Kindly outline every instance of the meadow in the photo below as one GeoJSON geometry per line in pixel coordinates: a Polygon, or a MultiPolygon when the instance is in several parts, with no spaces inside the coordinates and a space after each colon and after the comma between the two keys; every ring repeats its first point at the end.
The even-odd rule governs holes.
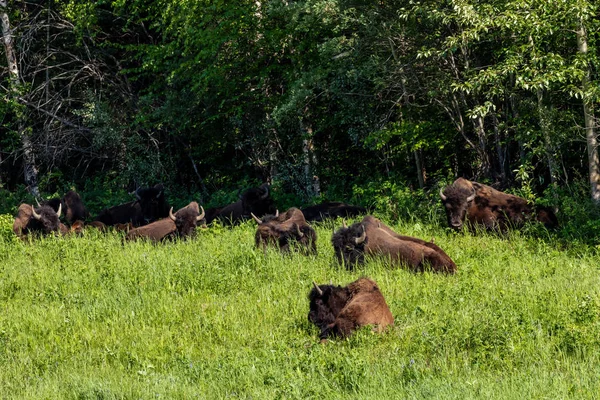
{"type": "Polygon", "coordinates": [[[568,245],[542,229],[499,235],[481,232],[456,234],[435,223],[383,220],[399,233],[434,240],[458,264],[458,274],[450,276],[387,268],[385,262],[374,260],[350,273],[335,263],[330,240],[334,223],[317,224],[318,256],[281,255],[275,250],[264,253],[254,248],[255,223],[249,222],[234,228],[199,229],[195,240],[154,245],[144,242],[122,244],[120,234],[89,231],[82,237],[45,237],[28,244],[16,240],[11,231],[12,215],[0,217],[0,393],[2,398],[47,399],[214,398],[293,398],[346,399],[363,398],[516,399],[597,398],[600,391],[600,263],[596,246],[568,245]],[[347,339],[336,339],[320,345],[317,328],[307,321],[310,282],[344,284],[366,275],[377,281],[395,318],[395,326],[379,335],[364,327],[347,339]]]}

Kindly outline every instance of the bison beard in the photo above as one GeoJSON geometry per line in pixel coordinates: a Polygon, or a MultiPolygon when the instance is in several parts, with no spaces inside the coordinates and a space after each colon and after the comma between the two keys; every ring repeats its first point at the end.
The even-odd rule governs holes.
{"type": "Polygon", "coordinates": [[[429,267],[435,272],[455,273],[457,266],[448,255],[438,246],[432,243],[416,238],[397,234],[379,220],[371,216],[366,216],[362,221],[349,227],[342,227],[332,236],[332,242],[338,262],[344,264],[347,269],[353,269],[355,265],[364,263],[366,255],[388,258],[392,264],[406,265],[414,271],[423,271],[429,267]]]}
{"type": "Polygon", "coordinates": [[[315,324],[320,330],[320,339],[324,340],[332,336],[347,337],[357,328],[367,325],[377,325],[377,331],[381,332],[385,327],[394,323],[393,317],[386,302],[375,281],[368,278],[361,278],[344,287],[331,285],[318,285],[313,282],[314,287],[309,294],[310,310],[308,316],[309,321],[315,324]]]}
{"type": "Polygon", "coordinates": [[[482,225],[489,230],[499,229],[503,231],[511,227],[520,227],[527,221],[534,218],[538,221],[544,223],[547,228],[553,228],[558,226],[558,221],[553,211],[549,208],[541,206],[530,206],[524,198],[501,192],[489,186],[467,180],[459,177],[453,184],[440,191],[441,200],[446,212],[449,227],[457,231],[461,229],[466,219],[473,225],[482,225]]]}

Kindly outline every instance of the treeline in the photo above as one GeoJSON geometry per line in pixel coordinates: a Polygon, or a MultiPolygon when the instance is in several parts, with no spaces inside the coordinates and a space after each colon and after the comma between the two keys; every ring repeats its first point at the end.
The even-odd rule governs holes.
{"type": "Polygon", "coordinates": [[[597,3],[589,0],[544,1],[540,0],[488,1],[437,0],[411,1],[314,0],[308,1],[260,1],[90,0],[38,1],[0,1],[5,54],[1,62],[3,101],[0,105],[0,185],[11,191],[25,184],[31,192],[67,183],[86,191],[86,185],[115,185],[127,190],[161,181],[209,199],[215,191],[245,182],[273,181],[305,202],[320,194],[350,197],[355,189],[373,182],[402,182],[410,188],[430,188],[459,176],[496,183],[499,188],[526,186],[538,194],[548,187],[565,187],[574,182],[586,182],[594,199],[600,199],[595,111],[600,95],[598,68],[599,9],[597,3]]]}

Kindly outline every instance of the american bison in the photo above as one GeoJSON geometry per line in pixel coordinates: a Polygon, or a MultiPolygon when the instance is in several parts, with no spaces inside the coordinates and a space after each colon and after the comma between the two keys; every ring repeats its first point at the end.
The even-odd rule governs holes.
{"type": "Polygon", "coordinates": [[[206,223],[210,223],[216,219],[220,220],[225,224],[234,224],[251,217],[251,214],[261,216],[275,213],[275,208],[274,203],[270,196],[269,184],[264,184],[256,188],[250,188],[241,194],[238,201],[223,207],[211,208],[206,210],[206,223]]]}
{"type": "Polygon", "coordinates": [[[297,208],[291,208],[284,213],[265,216],[261,219],[251,213],[252,216],[258,224],[257,230],[255,236],[255,241],[256,247],[266,250],[266,246],[273,245],[279,248],[281,252],[289,252],[290,248],[294,243],[298,245],[301,251],[306,254],[316,254],[317,250],[316,245],[317,236],[315,231],[306,221],[301,211],[297,208]]]}
{"type": "Polygon", "coordinates": [[[84,205],[82,200],[79,194],[73,190],[69,190],[63,197],[61,201],[63,208],[65,212],[65,219],[69,224],[73,224],[74,222],[79,220],[82,221],[86,220],[89,216],[89,212],[84,205]]]}
{"type": "Polygon", "coordinates": [[[168,216],[170,207],[164,196],[164,189],[162,184],[158,184],[153,187],[145,188],[140,188],[135,191],[136,200],[103,210],[94,220],[101,222],[108,226],[131,223],[136,227],[145,225],[149,223],[168,216]]]}
{"type": "Polygon", "coordinates": [[[301,210],[306,220],[312,222],[318,222],[328,218],[334,218],[338,217],[347,218],[356,216],[366,214],[367,210],[363,207],[351,205],[340,202],[324,202],[319,204],[302,208],[301,210]]]}
{"type": "Polygon", "coordinates": [[[136,228],[128,232],[125,238],[127,241],[145,238],[150,240],[155,243],[163,240],[167,238],[176,237],[184,238],[194,235],[198,221],[204,220],[205,213],[203,207],[201,215],[198,204],[192,201],[189,205],[179,210],[174,215],[171,208],[169,212],[169,217],[160,220],[141,227],[136,228]]]}
{"type": "Polygon", "coordinates": [[[363,277],[351,283],[344,287],[331,285],[318,285],[313,282],[313,287],[309,294],[310,310],[308,316],[309,321],[315,324],[320,330],[320,339],[323,341],[332,336],[346,337],[358,328],[367,325],[377,325],[377,331],[381,332],[385,327],[394,323],[394,319],[384,298],[375,281],[363,277]]]}
{"type": "Polygon", "coordinates": [[[18,209],[18,213],[13,224],[13,232],[20,237],[24,237],[32,233],[49,234],[53,232],[59,232],[63,234],[69,230],[62,224],[61,224],[59,219],[62,209],[61,205],[58,206],[58,210],[56,211],[51,207],[47,205],[39,206],[36,210],[32,205],[26,204],[21,204],[18,209]]]}
{"type": "Polygon", "coordinates": [[[457,268],[452,259],[438,246],[431,242],[408,236],[399,235],[373,216],[366,216],[363,220],[348,227],[342,227],[332,236],[332,242],[336,256],[339,262],[344,264],[347,269],[353,269],[355,265],[364,263],[366,256],[377,256],[387,258],[395,265],[406,265],[413,271],[423,271],[429,267],[435,272],[454,273],[457,268]]]}
{"type": "Polygon", "coordinates": [[[473,225],[482,225],[487,229],[492,230],[497,229],[504,230],[510,227],[520,227],[527,221],[533,218],[545,224],[548,229],[558,226],[558,221],[553,211],[547,207],[529,205],[525,199],[514,195],[504,193],[484,184],[467,180],[459,177],[453,184],[440,191],[441,200],[446,212],[449,227],[457,231],[461,229],[466,218],[473,225]]]}

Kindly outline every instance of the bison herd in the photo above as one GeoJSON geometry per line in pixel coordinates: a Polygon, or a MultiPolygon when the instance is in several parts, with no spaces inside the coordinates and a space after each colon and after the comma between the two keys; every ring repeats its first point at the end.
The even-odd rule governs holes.
{"type": "MultiPolygon", "coordinates": [[[[111,227],[116,230],[126,231],[124,241],[143,239],[155,242],[176,238],[184,239],[194,235],[198,226],[205,226],[217,220],[226,225],[232,225],[251,218],[256,222],[255,246],[264,251],[269,247],[274,247],[285,253],[295,249],[306,255],[317,254],[317,235],[310,223],[338,217],[354,217],[367,213],[365,208],[338,202],[329,202],[300,209],[294,207],[280,214],[276,208],[267,184],[244,191],[235,203],[205,210],[194,201],[174,212],[165,197],[163,184],[134,191],[135,200],[106,209],[90,220],[90,216],[80,196],[74,191],[69,191],[60,199],[52,199],[37,205],[20,204],[13,226],[15,234],[24,239],[34,234],[82,234],[86,226],[104,231],[111,227]],[[62,215],[65,225],[60,221],[62,215]]],[[[392,266],[401,266],[420,272],[427,270],[448,274],[456,273],[457,265],[439,246],[421,239],[398,234],[378,219],[367,214],[361,221],[349,226],[345,224],[333,233],[331,240],[337,261],[350,270],[370,258],[380,258],[392,266]]],[[[530,205],[525,199],[501,192],[487,185],[459,178],[451,185],[441,190],[440,195],[450,229],[461,230],[467,221],[469,226],[503,231],[511,227],[518,227],[530,220],[537,220],[549,228],[556,227],[559,222],[551,208],[530,205]]],[[[368,278],[361,278],[344,287],[331,285],[314,285],[309,294],[310,310],[307,318],[320,329],[321,341],[333,336],[345,337],[363,325],[375,325],[379,331],[394,323],[394,319],[376,282],[368,278]]]]}

